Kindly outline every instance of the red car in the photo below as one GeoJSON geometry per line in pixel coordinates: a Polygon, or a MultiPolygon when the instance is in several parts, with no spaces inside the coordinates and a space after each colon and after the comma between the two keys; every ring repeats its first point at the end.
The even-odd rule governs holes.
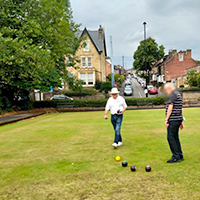
{"type": "Polygon", "coordinates": [[[156,87],[151,87],[149,90],[149,94],[158,94],[158,91],[156,87]]]}

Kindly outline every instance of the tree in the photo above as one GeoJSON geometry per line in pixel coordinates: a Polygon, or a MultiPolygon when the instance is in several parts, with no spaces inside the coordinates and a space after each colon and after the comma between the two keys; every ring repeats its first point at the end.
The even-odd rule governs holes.
{"type": "Polygon", "coordinates": [[[197,85],[200,89],[200,72],[198,75],[197,81],[197,85]]]}
{"type": "Polygon", "coordinates": [[[115,74],[114,77],[115,81],[120,84],[122,84],[123,80],[124,80],[124,76],[123,75],[115,74]]]}
{"type": "MultiPolygon", "coordinates": [[[[151,71],[152,65],[154,62],[159,60],[163,58],[164,56],[164,47],[163,45],[159,46],[158,45],[155,40],[150,37],[146,40],[146,41],[147,61],[147,69],[151,71]]],[[[144,40],[140,42],[140,44],[135,52],[133,57],[134,59],[133,65],[135,69],[140,70],[145,70],[145,44],[144,40]]]]}
{"type": "MultiPolygon", "coordinates": [[[[124,80],[124,76],[123,75],[115,74],[114,75],[114,80],[120,84],[122,84],[123,80],[124,80]]],[[[110,82],[111,80],[111,74],[107,74],[109,75],[107,77],[110,82]]]]}
{"type": "Polygon", "coordinates": [[[108,93],[112,88],[110,80],[109,82],[103,82],[101,85],[100,91],[105,93],[105,99],[108,95],[108,93]]]}
{"type": "Polygon", "coordinates": [[[196,87],[197,86],[197,82],[198,74],[196,71],[197,70],[192,70],[189,72],[188,73],[186,77],[186,84],[187,84],[191,87],[196,87]]]}
{"type": "Polygon", "coordinates": [[[112,73],[108,74],[107,78],[110,82],[111,80],[111,74],[112,73]]]}
{"type": "MultiPolygon", "coordinates": [[[[49,86],[56,87],[61,86],[61,78],[65,78],[67,73],[66,68],[65,58],[70,56],[72,60],[76,60],[75,53],[79,46],[80,41],[76,34],[80,26],[73,21],[72,12],[70,6],[69,0],[19,0],[8,0],[6,1],[0,0],[0,22],[1,26],[0,33],[0,88],[4,93],[4,95],[9,93],[13,94],[22,89],[26,91],[30,91],[34,89],[39,89],[43,91],[48,91],[49,86]]],[[[13,97],[9,95],[9,99],[13,99],[13,97]]]]}
{"type": "Polygon", "coordinates": [[[81,80],[75,77],[69,77],[68,79],[68,83],[69,89],[73,90],[74,91],[78,91],[80,94],[81,92],[82,91],[84,82],[81,80]]]}

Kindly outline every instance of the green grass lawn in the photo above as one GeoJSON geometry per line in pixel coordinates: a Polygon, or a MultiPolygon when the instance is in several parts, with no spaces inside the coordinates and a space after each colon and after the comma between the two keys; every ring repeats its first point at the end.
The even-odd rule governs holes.
{"type": "Polygon", "coordinates": [[[0,199],[20,199],[24,200],[29,199],[41,200],[48,199],[58,199],[81,200],[86,199],[101,200],[144,200],[148,199],[163,200],[196,200],[200,199],[200,108],[184,109],[184,116],[186,117],[185,128],[181,133],[181,140],[184,153],[185,161],[177,164],[166,164],[166,161],[171,158],[171,155],[166,138],[166,130],[164,126],[164,110],[127,111],[125,114],[122,129],[122,133],[124,146],[114,150],[111,146],[114,135],[110,120],[103,120],[103,112],[60,113],[46,115],[12,124],[0,127],[0,199]],[[119,156],[130,164],[127,168],[122,168],[121,162],[115,162],[115,157],[119,156]],[[137,172],[131,172],[129,168],[133,164],[137,166],[137,172]],[[145,165],[151,165],[152,169],[150,173],[145,172],[145,165]]]}

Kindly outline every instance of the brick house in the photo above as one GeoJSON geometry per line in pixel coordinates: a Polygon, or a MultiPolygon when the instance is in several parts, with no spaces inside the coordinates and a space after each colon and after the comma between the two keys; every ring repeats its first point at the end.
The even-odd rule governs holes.
{"type": "Polygon", "coordinates": [[[81,42],[80,46],[75,55],[77,55],[76,56],[80,62],[76,63],[75,67],[67,67],[68,72],[71,77],[75,76],[84,81],[84,87],[92,87],[95,85],[96,81],[105,82],[106,80],[106,58],[107,54],[106,47],[105,34],[103,29],[100,24],[100,26],[98,30],[87,30],[87,28],[86,28],[82,31],[79,32],[78,35],[80,38],[84,38],[84,41],[81,42]]]}
{"type": "Polygon", "coordinates": [[[179,51],[177,54],[177,50],[171,50],[169,51],[169,55],[165,56],[164,59],[161,60],[155,63],[152,69],[152,81],[156,81],[161,83],[165,81],[168,82],[174,82],[179,88],[180,84],[185,84],[181,81],[177,82],[179,81],[176,80],[177,78],[185,75],[185,70],[189,69],[198,65],[198,64],[192,57],[191,52],[192,54],[191,50],[188,49],[187,51],[179,51]]]}

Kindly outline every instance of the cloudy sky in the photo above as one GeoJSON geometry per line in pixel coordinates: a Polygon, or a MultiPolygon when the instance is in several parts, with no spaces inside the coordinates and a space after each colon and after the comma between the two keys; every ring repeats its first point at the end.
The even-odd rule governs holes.
{"type": "Polygon", "coordinates": [[[156,39],[159,45],[163,44],[165,48],[165,52],[168,53],[169,49],[174,49],[181,50],[192,49],[193,58],[200,60],[200,0],[122,0],[71,0],[71,4],[75,21],[82,24],[82,28],[86,27],[90,30],[97,30],[100,23],[105,29],[108,54],[110,56],[110,36],[114,37],[113,38],[114,64],[122,64],[122,55],[126,56],[125,57],[126,68],[131,68],[133,60],[132,57],[140,41],[143,40],[143,22],[147,21],[147,36],[156,39]]]}

